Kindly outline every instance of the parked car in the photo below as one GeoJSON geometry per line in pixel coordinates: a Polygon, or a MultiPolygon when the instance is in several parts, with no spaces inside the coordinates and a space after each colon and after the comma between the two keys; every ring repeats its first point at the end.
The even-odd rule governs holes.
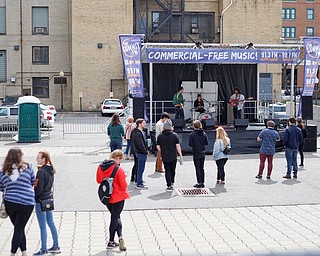
{"type": "Polygon", "coordinates": [[[21,96],[17,95],[13,95],[9,96],[6,96],[4,100],[2,100],[2,106],[12,106],[17,103],[18,99],[21,96]]]}
{"type": "Polygon", "coordinates": [[[54,116],[56,116],[57,113],[54,105],[47,105],[54,116]]]}
{"type": "Polygon", "coordinates": [[[101,109],[101,115],[104,116],[108,114],[112,114],[121,112],[124,108],[123,104],[122,104],[121,100],[117,99],[109,98],[111,99],[106,99],[102,102],[101,109]]]}
{"type": "Polygon", "coordinates": [[[40,118],[41,120],[41,127],[45,127],[50,128],[48,127],[53,127],[53,125],[55,121],[55,117],[53,113],[48,105],[40,104],[41,114],[40,118]]]}
{"type": "Polygon", "coordinates": [[[3,131],[15,131],[17,130],[18,114],[18,106],[1,106],[0,109],[0,129],[3,131]]]}
{"type": "Polygon", "coordinates": [[[282,127],[286,127],[287,125],[288,119],[291,117],[287,114],[286,109],[286,104],[278,102],[274,104],[270,104],[266,107],[261,106],[261,107],[258,108],[258,117],[260,120],[269,119],[279,119],[282,127]]]}

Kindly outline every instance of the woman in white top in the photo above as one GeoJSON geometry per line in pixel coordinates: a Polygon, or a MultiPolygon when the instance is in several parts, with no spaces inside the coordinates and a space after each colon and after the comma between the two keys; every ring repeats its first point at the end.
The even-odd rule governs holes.
{"type": "Polygon", "coordinates": [[[216,140],[213,147],[213,158],[216,162],[217,168],[217,183],[225,184],[225,174],[224,167],[229,157],[228,155],[223,152],[225,148],[229,145],[231,148],[230,140],[227,135],[223,127],[218,127],[216,131],[216,140]]]}

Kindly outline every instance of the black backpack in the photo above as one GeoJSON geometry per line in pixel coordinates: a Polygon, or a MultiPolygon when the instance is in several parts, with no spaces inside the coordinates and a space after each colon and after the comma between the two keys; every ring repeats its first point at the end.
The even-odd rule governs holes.
{"type": "Polygon", "coordinates": [[[231,147],[228,145],[230,144],[228,144],[223,151],[224,154],[230,154],[231,152],[231,147]]]}
{"type": "Polygon", "coordinates": [[[101,202],[105,205],[109,204],[109,200],[113,190],[113,180],[119,167],[120,166],[116,164],[110,177],[105,178],[100,184],[98,190],[98,195],[101,202]]]}

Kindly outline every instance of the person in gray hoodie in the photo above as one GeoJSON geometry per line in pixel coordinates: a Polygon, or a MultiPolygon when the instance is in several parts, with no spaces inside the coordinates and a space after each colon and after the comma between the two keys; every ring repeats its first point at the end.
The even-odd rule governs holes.
{"type": "Polygon", "coordinates": [[[36,181],[35,188],[36,214],[38,221],[40,229],[41,239],[41,247],[39,251],[32,255],[46,255],[49,253],[57,254],[61,252],[59,245],[58,236],[57,230],[53,218],[53,211],[47,211],[43,212],[41,209],[41,201],[47,199],[53,198],[53,187],[55,170],[53,166],[51,161],[50,154],[46,151],[39,151],[36,159],[38,166],[38,171],[36,177],[36,181]],[[47,234],[46,225],[48,225],[51,231],[53,242],[53,246],[47,250],[47,234]]]}
{"type": "Polygon", "coordinates": [[[190,134],[189,139],[189,145],[192,149],[193,156],[193,160],[196,172],[197,184],[194,185],[195,188],[203,188],[205,187],[204,183],[205,177],[204,169],[205,155],[205,145],[208,145],[208,139],[206,133],[203,131],[201,122],[199,120],[195,120],[193,123],[194,131],[190,134]]]}

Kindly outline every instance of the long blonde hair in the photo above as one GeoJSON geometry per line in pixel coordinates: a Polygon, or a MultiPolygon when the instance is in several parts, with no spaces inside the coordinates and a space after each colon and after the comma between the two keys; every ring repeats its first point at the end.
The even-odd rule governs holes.
{"type": "Polygon", "coordinates": [[[223,127],[222,128],[221,126],[217,128],[216,131],[216,140],[221,139],[223,142],[225,147],[226,146],[229,144],[229,140],[228,136],[223,127]]]}

